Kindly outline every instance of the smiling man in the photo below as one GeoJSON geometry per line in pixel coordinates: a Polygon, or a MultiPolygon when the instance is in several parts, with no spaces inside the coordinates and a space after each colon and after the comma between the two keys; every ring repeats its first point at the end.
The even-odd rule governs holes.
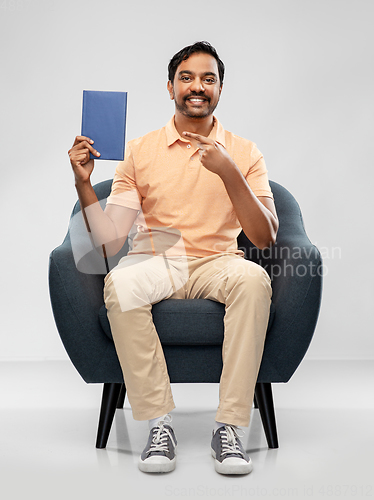
{"type": "Polygon", "coordinates": [[[212,125],[212,115],[218,103],[222,88],[217,62],[210,54],[198,53],[190,56],[187,60],[183,60],[179,66],[177,75],[173,76],[172,69],[169,75],[173,80],[169,80],[167,85],[171,98],[175,100],[175,103],[178,126],[183,126],[183,122],[190,127],[190,119],[197,119],[196,122],[202,124],[202,119],[211,117],[206,122],[208,136],[212,125]]]}
{"type": "Polygon", "coordinates": [[[118,164],[105,210],[101,209],[90,182],[94,161],[89,159],[89,153],[99,156],[90,138],[78,136],[69,152],[77,190],[91,236],[98,249],[104,246],[107,254],[113,255],[121,248],[134,222],[137,228],[131,250],[105,278],[104,297],[113,336],[134,418],[149,421],[149,439],[139,461],[139,468],[146,472],[167,472],[175,469],[177,440],[171,422],[174,403],[162,348],[152,318],[152,305],[166,298],[185,299],[211,299],[225,304],[225,328],[222,354],[223,366],[220,383],[219,404],[212,432],[211,449],[216,471],[223,474],[244,474],[252,471],[252,464],[240,440],[239,426],[248,426],[258,372],[262,356],[271,300],[271,280],[262,267],[244,258],[237,246],[237,237],[242,229],[250,240],[261,249],[275,243],[278,222],[263,156],[254,143],[226,131],[213,114],[221,96],[225,67],[213,47],[208,42],[198,42],[179,51],[170,61],[167,87],[170,97],[175,103],[175,114],[167,125],[127,144],[125,160],[118,164]]]}

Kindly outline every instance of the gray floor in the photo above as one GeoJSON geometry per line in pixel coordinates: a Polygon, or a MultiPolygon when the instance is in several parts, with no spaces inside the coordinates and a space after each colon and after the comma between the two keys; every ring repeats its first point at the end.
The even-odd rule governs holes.
{"type": "Polygon", "coordinates": [[[178,439],[178,462],[175,472],[161,475],[144,474],[137,469],[138,456],[146,442],[148,432],[147,423],[134,421],[127,399],[123,410],[117,410],[114,424],[106,450],[95,450],[95,440],[102,386],[85,384],[68,361],[44,362],[1,362],[0,369],[2,384],[0,403],[0,492],[3,499],[98,499],[111,497],[140,499],[189,498],[370,498],[374,497],[373,451],[374,439],[374,361],[311,361],[305,360],[288,384],[278,384],[273,387],[280,447],[276,450],[267,449],[258,410],[254,410],[249,428],[245,428],[244,442],[254,464],[254,471],[248,476],[229,477],[216,474],[209,450],[211,433],[218,396],[218,385],[202,384],[173,384],[173,393],[177,408],[172,412],[174,428],[178,439]]]}

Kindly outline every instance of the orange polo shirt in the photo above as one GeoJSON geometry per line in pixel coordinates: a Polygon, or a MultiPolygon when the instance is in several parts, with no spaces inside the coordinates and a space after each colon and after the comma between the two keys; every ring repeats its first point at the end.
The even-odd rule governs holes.
{"type": "MultiPolygon", "coordinates": [[[[182,138],[176,130],[173,117],[165,127],[149,133],[142,137],[128,142],[124,161],[120,162],[116,169],[111,193],[106,203],[128,207],[140,211],[136,220],[137,232],[133,240],[133,248],[129,253],[140,253],[178,255],[185,254],[189,256],[202,257],[224,252],[231,252],[242,255],[238,249],[236,239],[240,232],[241,228],[223,182],[218,175],[208,170],[201,164],[198,149],[186,138],[182,138]]],[[[215,117],[214,126],[208,137],[218,142],[225,148],[244,176],[255,195],[273,198],[268,179],[266,166],[262,155],[254,143],[225,130],[215,117]]]]}

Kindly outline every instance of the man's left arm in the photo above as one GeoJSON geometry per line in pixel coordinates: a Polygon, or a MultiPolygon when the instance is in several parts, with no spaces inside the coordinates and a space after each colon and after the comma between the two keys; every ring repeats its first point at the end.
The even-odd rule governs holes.
{"type": "Polygon", "coordinates": [[[200,156],[202,165],[209,170],[221,177],[234,208],[239,221],[244,232],[250,241],[260,249],[266,248],[275,243],[278,226],[278,220],[274,203],[270,197],[258,197],[254,194],[243,175],[223,146],[213,140],[200,135],[187,132],[184,132],[184,136],[189,137],[197,142],[200,149],[200,156]]]}

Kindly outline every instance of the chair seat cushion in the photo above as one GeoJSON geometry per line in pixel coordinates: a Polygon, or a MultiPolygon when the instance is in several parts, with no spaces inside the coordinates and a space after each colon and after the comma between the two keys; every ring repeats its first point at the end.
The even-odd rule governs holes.
{"type": "MultiPolygon", "coordinates": [[[[224,332],[224,325],[223,320],[225,312],[225,305],[208,299],[168,299],[153,305],[152,310],[154,323],[160,339],[163,345],[222,345],[224,332]]],[[[101,326],[108,338],[113,339],[105,305],[99,310],[99,319],[101,326]]],[[[274,304],[271,304],[268,327],[267,332],[271,327],[275,312],[274,304]]]]}

